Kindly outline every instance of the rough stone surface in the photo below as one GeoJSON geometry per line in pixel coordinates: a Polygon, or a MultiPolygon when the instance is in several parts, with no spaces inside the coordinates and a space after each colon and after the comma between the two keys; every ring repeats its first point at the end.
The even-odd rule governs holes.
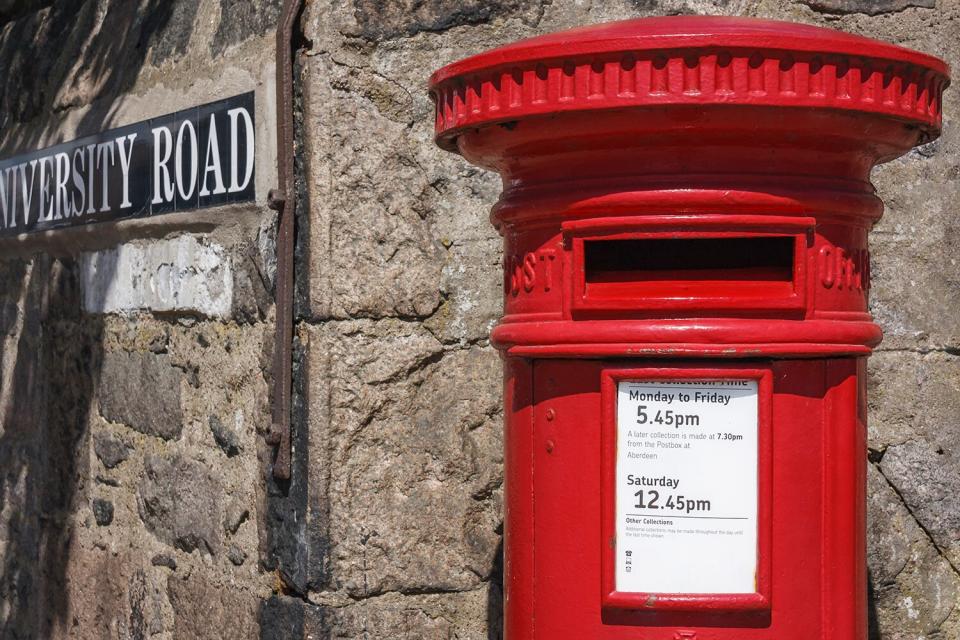
{"type": "Polygon", "coordinates": [[[457,591],[480,588],[491,572],[497,553],[500,500],[501,439],[497,427],[500,411],[498,356],[488,347],[447,349],[425,329],[411,323],[361,321],[332,325],[309,336],[310,396],[330,403],[320,413],[327,417],[310,428],[325,433],[329,469],[329,534],[331,584],[357,597],[396,591],[457,591]]]}
{"type": "Polygon", "coordinates": [[[246,506],[239,503],[232,503],[225,514],[224,526],[226,531],[231,534],[236,534],[241,525],[249,518],[249,511],[246,506]]]}
{"type": "Polygon", "coordinates": [[[154,566],[160,566],[174,570],[178,567],[175,559],[173,556],[165,554],[156,554],[151,560],[151,564],[154,566]]]}
{"type": "Polygon", "coordinates": [[[927,442],[912,441],[888,448],[881,462],[881,469],[901,496],[905,505],[944,555],[955,566],[960,566],[960,475],[956,471],[959,463],[956,452],[948,452],[941,447],[927,442]]]}
{"type": "Polygon", "coordinates": [[[957,454],[960,434],[960,357],[940,351],[924,353],[912,351],[882,351],[871,357],[868,384],[871,411],[869,427],[870,448],[880,453],[890,446],[925,438],[946,452],[957,454]]]}
{"type": "Polygon", "coordinates": [[[861,13],[873,16],[881,14],[898,12],[911,7],[917,7],[931,9],[936,6],[935,0],[803,0],[814,10],[830,14],[846,14],[861,13]]]}
{"type": "Polygon", "coordinates": [[[221,55],[225,49],[233,44],[247,40],[252,36],[261,36],[266,35],[274,28],[278,21],[283,0],[219,0],[220,10],[220,19],[209,50],[213,56],[221,55]]]}
{"type": "Polygon", "coordinates": [[[145,463],[145,476],[138,490],[138,505],[140,515],[149,530],[166,543],[188,552],[198,549],[214,555],[219,551],[221,539],[220,528],[219,504],[223,494],[218,480],[200,463],[176,454],[168,457],[148,456],[145,463]]]}
{"type": "Polygon", "coordinates": [[[179,437],[182,430],[181,386],[182,372],[172,366],[169,356],[119,351],[105,354],[99,394],[100,413],[106,419],[112,422],[124,424],[142,433],[169,440],[179,437]]]}
{"type": "Polygon", "coordinates": [[[925,637],[956,637],[953,624],[947,620],[955,610],[960,593],[960,576],[923,530],[880,470],[871,464],[868,469],[869,520],[868,527],[869,535],[868,562],[871,580],[871,637],[903,639],[925,637]]]}
{"type": "Polygon", "coordinates": [[[239,436],[234,430],[227,426],[215,415],[209,416],[209,425],[215,441],[220,448],[226,455],[231,457],[237,455],[240,451],[241,446],[239,436]]]}
{"type": "Polygon", "coordinates": [[[344,31],[350,35],[357,35],[374,42],[399,36],[412,36],[422,32],[440,32],[454,27],[489,22],[494,16],[515,13],[528,8],[522,0],[469,0],[462,2],[451,2],[444,0],[413,1],[409,0],[389,0],[382,2],[371,0],[357,0],[353,3],[353,16],[356,22],[356,28],[344,31]]]}
{"type": "Polygon", "coordinates": [[[108,526],[113,522],[114,512],[114,505],[109,501],[97,498],[93,500],[92,509],[96,522],[100,526],[108,526]]]}
{"type": "Polygon", "coordinates": [[[236,545],[231,545],[228,551],[228,558],[233,565],[238,566],[243,565],[247,557],[246,553],[236,545]]]}
{"type": "Polygon", "coordinates": [[[120,439],[108,432],[96,433],[93,440],[94,444],[94,450],[97,456],[107,469],[113,469],[126,460],[130,454],[130,449],[128,445],[120,439]]]}
{"type": "Polygon", "coordinates": [[[183,56],[187,52],[194,23],[200,3],[193,2],[170,3],[169,13],[164,17],[162,25],[157,30],[149,56],[150,62],[156,66],[183,56]]]}
{"type": "Polygon", "coordinates": [[[257,619],[257,598],[252,594],[220,582],[198,570],[187,577],[175,577],[168,580],[167,593],[172,607],[176,614],[174,637],[201,640],[220,640],[224,638],[257,638],[259,627],[257,619]]]}
{"type": "Polygon", "coordinates": [[[344,607],[323,607],[307,611],[304,637],[322,637],[323,632],[329,633],[331,638],[356,638],[366,636],[373,638],[388,638],[402,640],[445,640],[451,638],[468,638],[472,640],[485,640],[492,637],[483,630],[487,622],[485,610],[487,599],[483,591],[463,594],[412,596],[403,596],[392,594],[344,607]]]}
{"type": "Polygon", "coordinates": [[[290,597],[275,597],[265,602],[261,610],[262,640],[314,639],[319,638],[344,639],[351,638],[386,638],[402,640],[446,640],[452,638],[468,640],[497,640],[502,637],[499,631],[499,620],[488,617],[491,602],[498,600],[500,596],[485,589],[463,593],[435,594],[388,594],[359,601],[308,603],[290,597]]]}
{"type": "Polygon", "coordinates": [[[187,312],[210,317],[229,317],[233,303],[233,267],[224,247],[206,242],[191,235],[184,235],[172,240],[155,241],[145,245],[125,244],[115,248],[83,254],[81,259],[84,293],[84,309],[90,313],[128,313],[145,310],[160,312],[187,312]]]}
{"type": "Polygon", "coordinates": [[[164,595],[164,581],[153,567],[141,565],[136,553],[125,550],[115,555],[107,551],[96,549],[71,548],[70,581],[64,593],[65,601],[56,604],[68,606],[65,620],[57,621],[58,614],[53,612],[50,635],[39,636],[25,635],[19,637],[38,637],[59,638],[82,637],[103,638],[112,633],[115,637],[137,638],[164,637],[159,635],[169,631],[167,624],[169,606],[164,595]],[[85,635],[77,630],[95,630],[85,635]],[[80,604],[86,598],[87,602],[80,604]]]}

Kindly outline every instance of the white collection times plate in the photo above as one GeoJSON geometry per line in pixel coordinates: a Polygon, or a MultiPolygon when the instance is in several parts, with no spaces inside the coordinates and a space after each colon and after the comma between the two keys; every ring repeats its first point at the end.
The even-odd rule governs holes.
{"type": "Polygon", "coordinates": [[[617,391],[616,515],[615,587],[618,592],[680,594],[743,594],[756,592],[758,522],[758,382],[753,379],[726,379],[718,380],[619,380],[617,391]]]}

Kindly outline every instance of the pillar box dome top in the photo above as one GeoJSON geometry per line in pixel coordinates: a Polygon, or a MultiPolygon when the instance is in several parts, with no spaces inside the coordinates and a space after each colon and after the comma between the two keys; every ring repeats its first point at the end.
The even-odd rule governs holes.
{"type": "Polygon", "coordinates": [[[747,105],[840,111],[892,118],[917,129],[919,143],[939,136],[942,92],[949,82],[947,65],[937,58],[886,43],[825,28],[756,19],[690,16],[636,19],[569,30],[520,41],[445,66],[432,75],[429,87],[436,104],[436,141],[447,150],[457,150],[457,139],[464,131],[550,114],[675,105],[747,105]]]}

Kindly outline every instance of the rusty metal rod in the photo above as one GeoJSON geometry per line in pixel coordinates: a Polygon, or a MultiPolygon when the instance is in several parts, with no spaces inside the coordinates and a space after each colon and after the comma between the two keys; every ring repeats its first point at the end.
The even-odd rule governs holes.
{"type": "Polygon", "coordinates": [[[270,207],[278,212],[276,291],[275,302],[275,337],[273,371],[273,392],[272,425],[266,441],[276,447],[272,476],[280,480],[289,480],[291,475],[292,344],[293,340],[294,292],[294,221],[296,205],[295,183],[293,41],[293,32],[302,9],[303,0],[285,0],[276,37],[277,143],[277,160],[278,188],[271,191],[268,197],[270,207]]]}

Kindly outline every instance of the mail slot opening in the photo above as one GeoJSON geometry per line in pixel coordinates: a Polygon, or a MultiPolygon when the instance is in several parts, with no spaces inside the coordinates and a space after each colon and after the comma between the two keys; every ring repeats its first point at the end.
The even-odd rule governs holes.
{"type": "Polygon", "coordinates": [[[790,237],[741,237],[737,238],[666,238],[589,241],[585,243],[586,282],[623,282],[649,280],[793,281],[794,239],[790,237]]]}
{"type": "Polygon", "coordinates": [[[656,298],[692,298],[733,296],[764,297],[786,296],[794,293],[795,261],[795,236],[759,236],[755,237],[659,238],[641,238],[606,240],[585,240],[583,247],[585,297],[594,299],[615,298],[656,298]]]}

